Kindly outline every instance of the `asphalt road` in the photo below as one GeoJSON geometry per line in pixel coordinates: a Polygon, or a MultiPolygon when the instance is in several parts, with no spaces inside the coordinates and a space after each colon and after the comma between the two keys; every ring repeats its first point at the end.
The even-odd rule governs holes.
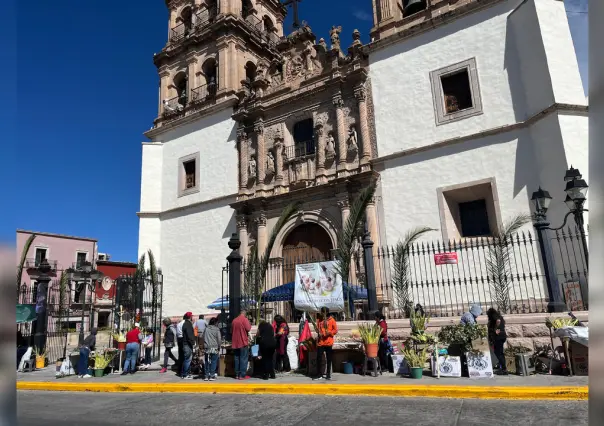
{"type": "Polygon", "coordinates": [[[194,424],[218,426],[234,425],[239,426],[283,426],[322,423],[329,425],[350,425],[355,421],[363,425],[396,426],[407,423],[417,426],[479,426],[492,425],[579,426],[588,424],[588,401],[549,401],[468,400],[353,397],[262,395],[157,394],[81,393],[19,391],[17,397],[19,426],[81,426],[124,425],[173,426],[194,424]]]}

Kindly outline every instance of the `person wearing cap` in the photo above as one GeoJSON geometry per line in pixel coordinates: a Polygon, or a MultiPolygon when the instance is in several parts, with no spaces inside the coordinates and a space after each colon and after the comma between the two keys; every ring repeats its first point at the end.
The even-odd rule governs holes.
{"type": "Polygon", "coordinates": [[[472,304],[469,311],[463,314],[460,321],[460,324],[465,325],[470,325],[477,324],[477,319],[482,313],[482,308],[477,304],[472,304]]]}
{"type": "Polygon", "coordinates": [[[139,351],[141,341],[143,337],[139,327],[141,326],[138,322],[134,324],[134,328],[126,334],[126,359],[123,370],[122,375],[130,374],[134,374],[136,369],[136,363],[139,351]]]}
{"type": "Polygon", "coordinates": [[[192,359],[193,352],[193,348],[195,343],[195,338],[193,325],[191,320],[193,315],[192,312],[187,312],[184,316],[184,322],[182,326],[183,354],[184,355],[183,360],[181,374],[181,378],[186,379],[192,379],[192,376],[190,374],[190,367],[192,359]]]}

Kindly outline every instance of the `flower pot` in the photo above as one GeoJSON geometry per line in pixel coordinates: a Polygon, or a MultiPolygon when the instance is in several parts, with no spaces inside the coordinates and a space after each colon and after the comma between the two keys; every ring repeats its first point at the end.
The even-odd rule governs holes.
{"type": "Polygon", "coordinates": [[[365,344],[365,348],[366,356],[369,358],[376,358],[378,353],[378,344],[376,343],[372,344],[365,344]]]}
{"type": "Polygon", "coordinates": [[[43,357],[36,357],[36,365],[35,363],[36,369],[41,369],[45,368],[45,358],[43,357]]]}
{"type": "Polygon", "coordinates": [[[117,345],[118,350],[126,350],[126,342],[120,342],[114,341],[118,344],[117,345]]]}
{"type": "Polygon", "coordinates": [[[103,377],[105,369],[94,369],[94,377],[103,377]]]}
{"type": "Polygon", "coordinates": [[[413,379],[421,379],[423,376],[423,368],[421,367],[410,367],[410,377],[413,379]]]}

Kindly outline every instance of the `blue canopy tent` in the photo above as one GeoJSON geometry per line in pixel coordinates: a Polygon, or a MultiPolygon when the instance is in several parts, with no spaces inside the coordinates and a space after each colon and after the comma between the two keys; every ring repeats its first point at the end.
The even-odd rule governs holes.
{"type": "MultiPolygon", "coordinates": [[[[207,306],[208,309],[220,310],[223,309],[228,312],[229,308],[229,296],[220,297],[207,306]]],[[[253,299],[245,300],[245,299],[241,301],[241,306],[242,308],[256,305],[256,303],[253,299]]]]}
{"type": "MultiPolygon", "coordinates": [[[[295,282],[290,282],[277,287],[276,287],[267,291],[262,294],[262,302],[294,301],[295,282]]],[[[350,285],[347,283],[343,283],[344,289],[344,299],[360,300],[367,299],[367,289],[361,286],[355,285],[350,285]]]]}

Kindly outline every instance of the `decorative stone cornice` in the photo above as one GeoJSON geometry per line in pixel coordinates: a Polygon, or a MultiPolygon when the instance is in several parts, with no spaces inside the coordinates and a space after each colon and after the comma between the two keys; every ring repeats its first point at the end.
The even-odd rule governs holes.
{"type": "Polygon", "coordinates": [[[363,86],[356,86],[354,90],[354,95],[356,99],[360,102],[365,102],[367,97],[367,92],[365,87],[363,86]]]}
{"type": "Polygon", "coordinates": [[[350,208],[350,202],[348,197],[344,197],[346,198],[339,198],[337,202],[338,207],[341,209],[346,209],[350,208]]]}
{"type": "Polygon", "coordinates": [[[247,228],[247,219],[246,215],[243,215],[241,214],[236,216],[236,221],[237,227],[238,229],[242,229],[247,228]]]}
{"type": "Polygon", "coordinates": [[[266,226],[267,220],[266,213],[264,212],[260,212],[259,214],[254,220],[257,226],[259,227],[264,226],[262,227],[266,226]]]}

